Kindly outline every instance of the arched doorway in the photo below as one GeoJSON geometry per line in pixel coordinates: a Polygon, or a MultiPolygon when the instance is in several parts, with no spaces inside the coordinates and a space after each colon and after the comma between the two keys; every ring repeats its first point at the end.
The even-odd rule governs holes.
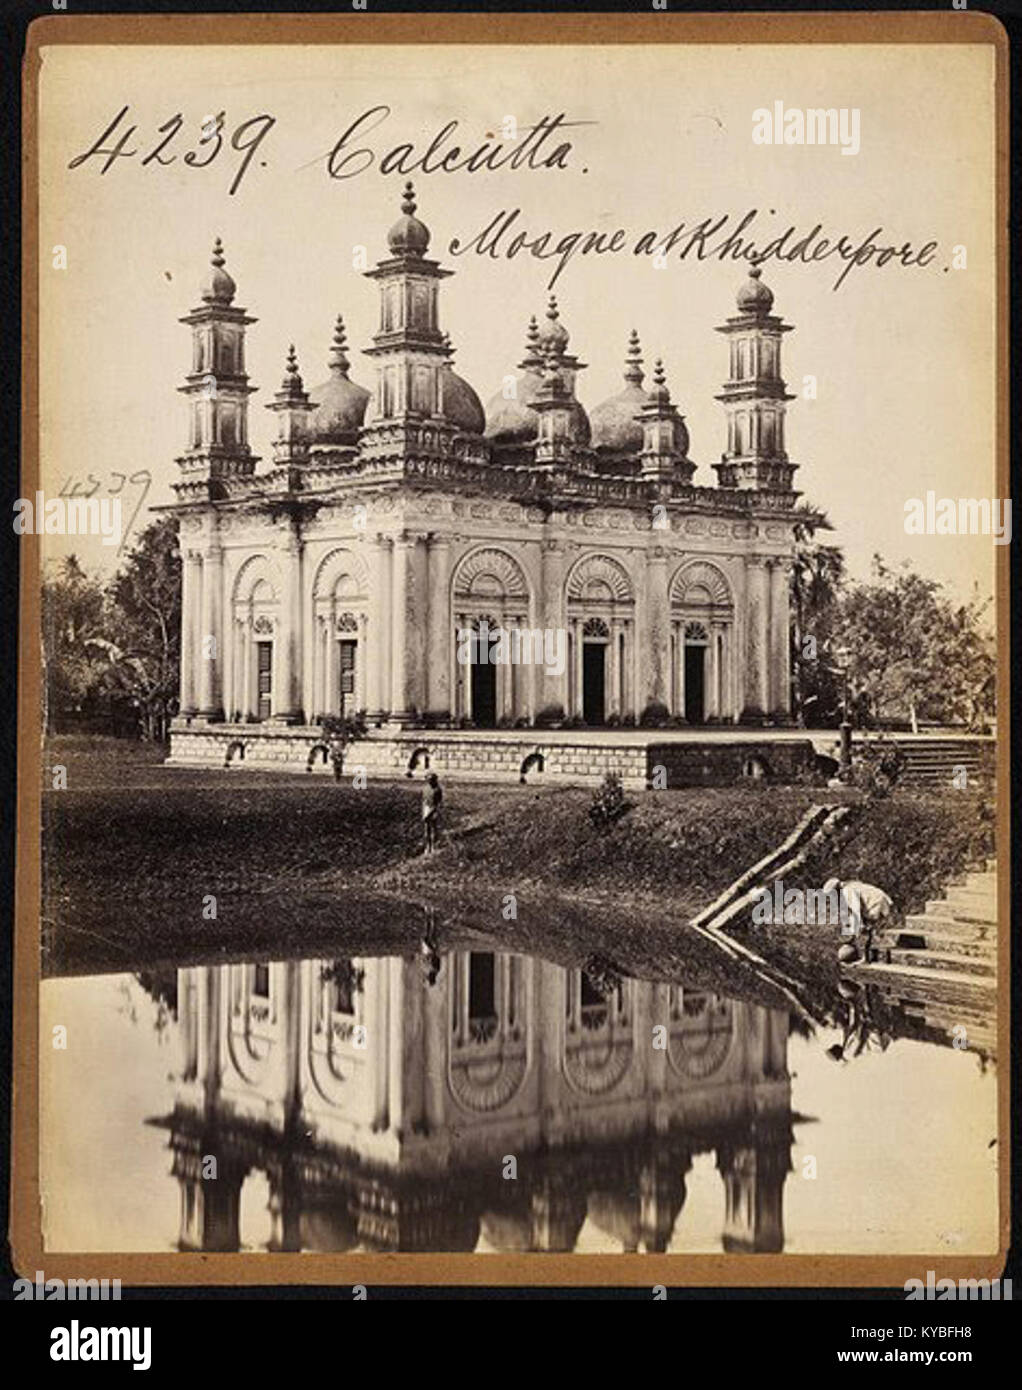
{"type": "Polygon", "coordinates": [[[569,712],[589,725],[601,725],[634,710],[633,652],[634,598],[631,582],[623,566],[610,556],[586,555],[573,568],[567,580],[569,691],[569,712]]]}
{"type": "Polygon", "coordinates": [[[717,565],[705,560],[690,560],[681,566],[670,585],[671,637],[670,710],[673,714],[683,716],[688,723],[731,722],[736,716],[734,645],[735,611],[731,588],[725,574],[717,565]]]}
{"type": "Polygon", "coordinates": [[[313,640],[311,705],[316,723],[325,716],[352,715],[367,707],[366,654],[368,643],[368,582],[362,561],[349,550],[336,550],[326,557],[317,569],[312,590],[313,640]]]}
{"type": "Polygon", "coordinates": [[[512,723],[518,717],[530,717],[533,711],[535,667],[519,660],[523,649],[522,637],[529,633],[529,590],[521,565],[504,551],[489,546],[469,553],[458,566],[453,582],[454,652],[452,679],[455,714],[478,728],[512,723]]]}

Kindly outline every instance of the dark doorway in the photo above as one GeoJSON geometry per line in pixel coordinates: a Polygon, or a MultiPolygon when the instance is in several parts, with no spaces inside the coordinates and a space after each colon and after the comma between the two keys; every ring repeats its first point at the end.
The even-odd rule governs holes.
{"type": "Polygon", "coordinates": [[[471,670],[471,701],[472,719],[474,726],[482,728],[495,728],[497,715],[496,666],[488,658],[492,655],[494,642],[485,643],[476,643],[471,670]]]}
{"type": "Polygon", "coordinates": [[[351,714],[355,703],[357,659],[357,644],[355,640],[339,640],[339,708],[342,716],[351,714]]]}
{"type": "Polygon", "coordinates": [[[689,724],[702,724],[705,716],[705,659],[706,647],[701,645],[685,645],[685,718],[689,724]]]}
{"type": "Polygon", "coordinates": [[[605,718],[605,681],[606,647],[604,643],[587,642],[583,644],[583,719],[587,725],[603,725],[605,718]]]}

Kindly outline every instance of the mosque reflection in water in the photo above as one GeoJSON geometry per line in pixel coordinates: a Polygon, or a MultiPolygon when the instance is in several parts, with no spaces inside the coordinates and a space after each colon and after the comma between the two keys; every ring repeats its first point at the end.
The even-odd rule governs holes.
{"type": "Polygon", "coordinates": [[[783,1247],[782,1203],[792,1144],[786,1012],[675,985],[630,979],[595,984],[585,972],[517,954],[461,951],[443,956],[433,982],[418,960],[395,957],[189,967],[177,972],[182,1065],[172,1113],[149,1121],[169,1131],[173,1173],[181,1189],[180,1249],[237,1251],[241,1189],[250,1173],[264,1172],[269,1187],[273,1250],[473,1251],[572,1251],[586,1219],[626,1251],[665,1251],[686,1201],[686,1176],[696,1155],[713,1152],[723,1188],[724,1250],[774,1253],[783,1247]],[[202,1177],[205,1156],[216,1157],[216,1180],[202,1177]]]}

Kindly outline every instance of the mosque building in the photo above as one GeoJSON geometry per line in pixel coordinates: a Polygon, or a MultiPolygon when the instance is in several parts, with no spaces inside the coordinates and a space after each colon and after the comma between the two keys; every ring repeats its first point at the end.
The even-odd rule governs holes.
{"type": "Polygon", "coordinates": [[[522,357],[485,410],[474,388],[455,370],[453,346],[441,327],[440,289],[451,272],[429,257],[430,231],[419,218],[409,183],[383,259],[367,272],[379,292],[379,325],[366,354],[376,369],[371,389],[353,380],[344,325],[338,317],[325,382],[307,390],[293,348],[269,409],[277,418],[272,460],[262,469],[249,444],[245,334],[255,320],[241,307],[218,239],[200,305],[182,320],[193,332],[192,368],[181,389],[190,404],[190,435],[175,486],[183,569],[180,711],[172,733],[172,757],[219,761],[241,725],[308,743],[324,716],[362,712],[380,730],[532,727],[562,721],[596,728],[648,722],[650,714],[684,725],[785,723],[790,713],[789,582],[797,497],[783,432],[788,394],[781,372],[782,321],[757,266],[738,292],[736,311],[717,329],[727,339],[727,373],[719,399],[726,417],[726,447],[709,481],[697,481],[689,434],[659,361],[647,375],[637,332],[626,343],[622,389],[589,412],[577,395],[583,368],[555,299],[528,325],[522,357]],[[500,662],[488,644],[500,633],[538,638],[547,631],[564,635],[564,661],[500,662]],[[458,661],[458,637],[468,629],[483,632],[470,663],[458,661]]]}

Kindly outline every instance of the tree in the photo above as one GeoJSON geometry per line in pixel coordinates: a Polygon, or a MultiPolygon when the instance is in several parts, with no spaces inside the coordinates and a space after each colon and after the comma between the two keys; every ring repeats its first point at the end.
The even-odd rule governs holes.
{"type": "Polygon", "coordinates": [[[844,554],[839,547],[822,543],[816,533],[833,529],[828,517],[807,503],[801,503],[797,510],[794,532],[795,544],[790,580],[792,668],[792,700],[798,723],[824,723],[835,714],[841,696],[833,669],[822,656],[830,642],[845,574],[844,554]]]}
{"type": "Polygon", "coordinates": [[[848,681],[854,693],[864,699],[871,716],[878,721],[907,715],[915,733],[921,711],[948,721],[965,719],[975,724],[992,706],[994,656],[989,636],[983,633],[981,620],[985,605],[976,601],[956,607],[946,598],[941,585],[914,572],[907,563],[894,570],[875,554],[870,583],[850,587],[843,596],[834,641],[848,649],[848,681]]]}
{"type": "Polygon", "coordinates": [[[105,690],[107,663],[93,643],[105,631],[106,603],[103,589],[98,580],[86,573],[75,555],[70,555],[61,564],[55,577],[43,579],[41,594],[45,719],[47,733],[52,731],[56,710],[77,709],[105,690]]]}
{"type": "Polygon", "coordinates": [[[125,563],[111,583],[109,593],[109,617],[105,639],[95,643],[106,652],[114,685],[138,701],[147,739],[164,741],[178,691],[180,652],[181,599],[181,564],[177,544],[177,525],[172,519],[162,518],[150,524],[139,537],[125,563]]]}

